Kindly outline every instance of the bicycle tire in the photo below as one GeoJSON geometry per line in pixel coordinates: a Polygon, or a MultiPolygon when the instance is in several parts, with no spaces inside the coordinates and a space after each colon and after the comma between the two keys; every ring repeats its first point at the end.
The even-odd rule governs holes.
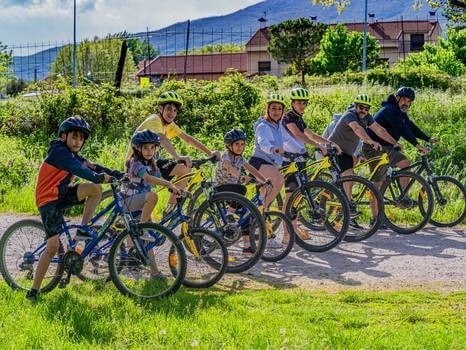
{"type": "MultiPolygon", "coordinates": [[[[199,228],[189,228],[188,237],[180,236],[180,239],[185,249],[187,261],[187,270],[182,284],[187,287],[192,288],[208,288],[214,285],[222,278],[225,273],[228,262],[228,252],[222,240],[211,232],[207,230],[199,228]],[[190,243],[194,245],[193,248],[190,243]]],[[[173,267],[171,272],[177,274],[177,269],[173,267]]],[[[174,253],[174,245],[170,250],[170,255],[174,253]]]]}
{"type": "Polygon", "coordinates": [[[367,239],[377,232],[383,220],[383,199],[377,187],[369,180],[356,175],[349,175],[340,177],[340,184],[342,191],[344,183],[349,182],[353,182],[352,193],[352,200],[350,201],[350,205],[354,205],[354,209],[360,214],[357,217],[350,220],[348,231],[343,239],[348,242],[357,242],[367,239]],[[378,215],[374,216],[371,207],[371,197],[375,203],[378,215]]]}
{"type": "MultiPolygon", "coordinates": [[[[0,240],[0,270],[3,277],[9,286],[15,290],[29,290],[32,286],[34,276],[40,255],[44,249],[39,249],[42,245],[45,249],[46,235],[43,224],[38,220],[26,219],[17,222],[8,227],[0,240]]],[[[62,258],[64,253],[64,249],[61,240],[57,256],[53,259],[45,276],[41,284],[40,293],[45,293],[49,292],[55,288],[61,280],[64,269],[62,262],[62,258]]]]}
{"type": "MultiPolygon", "coordinates": [[[[466,216],[466,189],[458,180],[450,176],[436,176],[431,179],[432,183],[429,181],[434,197],[434,208],[429,222],[433,225],[439,227],[453,227],[463,222],[466,216]],[[440,184],[445,184],[450,183],[449,187],[440,184]],[[440,199],[437,189],[442,197],[440,199]]],[[[419,208],[423,209],[422,204],[419,208]]]]}
{"type": "Polygon", "coordinates": [[[385,224],[392,230],[400,234],[411,234],[421,229],[429,222],[433,209],[433,195],[429,185],[425,179],[418,174],[408,171],[400,171],[393,174],[389,175],[382,185],[381,192],[384,202],[384,210],[385,224]],[[400,178],[408,178],[408,189],[409,193],[401,196],[405,189],[401,189],[401,185],[400,178]],[[421,211],[419,205],[423,205],[423,209],[421,211]]]}
{"type": "Polygon", "coordinates": [[[243,272],[255,265],[262,255],[265,248],[266,240],[266,232],[264,220],[257,207],[249,200],[245,197],[239,194],[231,192],[221,192],[212,194],[211,198],[203,202],[195,212],[192,222],[192,227],[201,227],[213,232],[222,239],[228,250],[228,264],[226,270],[229,273],[238,273],[243,272]],[[249,236],[249,242],[252,248],[251,252],[244,251],[246,238],[242,239],[242,232],[247,233],[246,237],[249,236]],[[230,216],[231,221],[225,223],[225,218],[229,208],[234,208],[236,214],[230,216]],[[245,217],[249,218],[248,223],[241,222],[245,217]]]}
{"type": "Polygon", "coordinates": [[[174,293],[179,289],[186,274],[186,257],[184,249],[179,239],[168,229],[160,225],[153,223],[136,224],[136,230],[141,233],[137,243],[142,245],[147,252],[149,259],[153,259],[151,263],[146,264],[134,247],[134,241],[129,232],[125,230],[118,236],[111,248],[109,258],[109,270],[112,281],[119,291],[123,294],[139,300],[153,300],[162,298],[170,295],[174,293]],[[155,261],[158,271],[164,275],[151,276],[151,269],[155,261]],[[172,246],[176,254],[171,257],[169,253],[172,246]],[[144,240],[142,237],[146,237],[157,239],[157,241],[144,240]],[[173,276],[172,269],[175,264],[177,273],[173,276]]]}
{"type": "Polygon", "coordinates": [[[319,180],[315,180],[307,183],[304,188],[297,188],[291,195],[286,206],[286,213],[289,217],[297,219],[297,228],[295,228],[295,241],[303,249],[313,252],[322,252],[327,251],[338,245],[344,237],[348,229],[349,221],[349,208],[346,198],[336,186],[327,182],[319,180]],[[325,225],[326,230],[314,230],[311,233],[307,227],[303,230],[309,235],[309,239],[302,238],[297,230],[303,229],[302,222],[307,222],[312,224],[312,226],[324,227],[325,225]],[[314,203],[315,211],[310,204],[311,199],[314,203]],[[302,195],[304,191],[307,195],[302,195]],[[304,220],[300,220],[302,216],[304,220]]]}
{"type": "Polygon", "coordinates": [[[294,244],[295,238],[295,234],[291,220],[283,213],[276,211],[268,211],[263,214],[266,225],[267,235],[267,242],[263,253],[261,259],[268,262],[276,262],[281,260],[289,254],[294,244]],[[285,232],[288,232],[287,236],[285,232]]]}

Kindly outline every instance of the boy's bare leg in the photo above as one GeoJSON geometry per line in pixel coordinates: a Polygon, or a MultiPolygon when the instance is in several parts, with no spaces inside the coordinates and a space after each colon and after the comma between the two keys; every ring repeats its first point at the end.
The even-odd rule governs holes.
{"type": "MultiPolygon", "coordinates": [[[[142,223],[149,221],[151,214],[155,207],[157,202],[158,198],[156,194],[152,192],[148,192],[145,197],[145,201],[142,210],[140,221],[142,223]]],[[[150,263],[150,272],[151,276],[157,276],[160,272],[157,266],[153,249],[148,251],[148,256],[150,263]]]]}
{"type": "Polygon", "coordinates": [[[81,225],[87,225],[94,214],[97,207],[101,199],[102,193],[102,189],[99,184],[89,183],[79,184],[77,190],[77,196],[79,201],[86,199],[81,225]]]}
{"type": "Polygon", "coordinates": [[[33,282],[32,289],[35,289],[39,290],[42,282],[50,264],[50,262],[57,252],[59,247],[59,234],[51,237],[47,240],[46,249],[40,257],[35,273],[33,282]]]}

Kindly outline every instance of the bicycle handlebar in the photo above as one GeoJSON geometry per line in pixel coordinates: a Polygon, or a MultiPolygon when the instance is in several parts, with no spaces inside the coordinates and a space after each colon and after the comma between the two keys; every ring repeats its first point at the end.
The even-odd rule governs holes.
{"type": "Polygon", "coordinates": [[[218,161],[216,156],[215,155],[211,156],[211,157],[203,159],[192,160],[192,167],[197,169],[204,164],[211,162],[213,164],[214,164],[218,161]]]}
{"type": "Polygon", "coordinates": [[[307,159],[311,158],[310,154],[308,152],[302,153],[284,152],[282,155],[283,157],[292,160],[290,161],[295,161],[296,159],[301,158],[307,159]]]}

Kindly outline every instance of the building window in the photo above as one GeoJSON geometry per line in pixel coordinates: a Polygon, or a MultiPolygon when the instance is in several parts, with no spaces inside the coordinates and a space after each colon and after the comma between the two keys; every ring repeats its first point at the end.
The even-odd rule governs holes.
{"type": "Polygon", "coordinates": [[[259,61],[258,64],[258,70],[259,74],[264,73],[270,73],[271,71],[271,62],[269,61],[259,61]]]}
{"type": "Polygon", "coordinates": [[[420,51],[423,49],[424,41],[424,34],[411,34],[410,37],[410,51],[420,51]]]}

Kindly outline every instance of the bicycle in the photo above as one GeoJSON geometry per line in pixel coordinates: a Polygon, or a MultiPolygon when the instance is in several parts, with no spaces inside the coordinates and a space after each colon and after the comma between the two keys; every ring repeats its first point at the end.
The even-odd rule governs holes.
{"type": "MultiPolygon", "coordinates": [[[[63,288],[69,284],[71,275],[81,275],[86,262],[96,258],[108,261],[108,272],[112,281],[121,293],[141,299],[156,299],[176,292],[179,288],[186,272],[186,257],[183,247],[174,234],[162,226],[150,223],[139,224],[124,210],[122,198],[118,191],[121,181],[113,179],[110,185],[114,196],[113,201],[93,217],[90,225],[80,225],[64,223],[60,236],[59,250],[51,262],[41,287],[40,293],[50,292],[58,285],[63,288]],[[150,279],[150,270],[149,251],[154,251],[153,257],[157,259],[157,267],[162,272],[171,272],[168,262],[168,251],[171,246],[175,247],[178,267],[177,274],[161,281],[150,279]],[[77,243],[72,237],[71,232],[75,229],[85,230],[93,238],[88,240],[82,252],[76,252],[77,243]],[[125,228],[119,235],[114,235],[112,227],[117,220],[121,220],[125,228]],[[97,231],[92,228],[104,216],[105,220],[97,231]],[[128,247],[124,244],[127,240],[132,242],[132,247],[128,247]],[[148,242],[142,237],[152,237],[148,242]]],[[[46,246],[46,235],[42,223],[38,220],[21,220],[10,226],[0,240],[0,271],[10,287],[17,290],[27,290],[31,288],[34,274],[38,261],[46,246]]]]}
{"type": "MultiPolygon", "coordinates": [[[[426,179],[431,188],[435,199],[433,211],[429,221],[433,225],[439,227],[452,227],[462,222],[466,216],[466,188],[456,178],[446,175],[436,175],[433,170],[428,159],[428,155],[422,155],[420,160],[403,169],[405,171],[413,170],[418,175],[426,174],[426,179]]],[[[423,210],[422,196],[419,200],[419,208],[423,210]]],[[[434,149],[430,146],[429,151],[434,149]]]]}
{"type": "Polygon", "coordinates": [[[199,166],[208,162],[216,161],[215,156],[207,159],[192,162],[193,171],[175,180],[174,183],[188,179],[187,189],[195,192],[188,204],[187,214],[192,216],[191,226],[207,229],[222,239],[228,251],[228,262],[225,272],[232,273],[238,273],[243,272],[252,267],[260,258],[264,251],[267,237],[264,219],[256,206],[244,196],[233,192],[217,192],[210,180],[209,182],[199,166]],[[242,252],[248,239],[251,247],[250,252],[242,252]]]}
{"type": "Polygon", "coordinates": [[[264,218],[267,238],[265,248],[263,253],[261,259],[268,262],[276,262],[286,257],[293,247],[295,240],[295,232],[290,218],[281,212],[273,210],[265,210],[264,205],[264,199],[267,195],[268,188],[266,188],[266,193],[264,197],[260,193],[260,187],[271,185],[268,183],[261,185],[257,185],[254,180],[246,185],[247,190],[246,195],[247,198],[258,207],[264,218]]]}
{"type": "Polygon", "coordinates": [[[381,156],[372,158],[354,167],[355,171],[371,164],[371,162],[375,163],[373,170],[369,174],[368,179],[372,181],[380,169],[388,165],[387,176],[382,185],[380,191],[383,198],[384,206],[384,222],[389,228],[398,233],[403,234],[411,234],[421,229],[428,223],[433,210],[433,195],[429,185],[421,176],[413,172],[402,169],[397,170],[392,168],[389,164],[389,153],[396,149],[392,147],[381,147],[384,152],[381,156]]]}
{"type": "Polygon", "coordinates": [[[327,152],[326,156],[319,160],[308,163],[303,171],[309,174],[309,179],[314,180],[318,178],[322,179],[326,179],[336,185],[344,195],[350,207],[350,213],[351,217],[349,225],[348,231],[343,239],[349,242],[355,242],[367,239],[373,235],[379,228],[383,220],[384,205],[382,196],[376,186],[370,181],[358,175],[348,175],[342,176],[341,172],[337,159],[337,152],[335,148],[331,147],[327,147],[327,152]],[[351,186],[351,196],[346,195],[345,186],[351,186]]]}
{"type": "MultiPolygon", "coordinates": [[[[187,268],[183,284],[184,286],[194,288],[207,288],[218,282],[223,276],[226,270],[228,259],[228,252],[222,240],[213,233],[205,229],[200,228],[190,227],[189,223],[191,218],[183,212],[183,204],[187,197],[177,198],[176,208],[161,219],[159,224],[166,227],[173,232],[176,228],[181,225],[181,233],[179,237],[185,249],[187,261],[187,268]]],[[[177,265],[171,263],[176,261],[176,257],[174,247],[170,249],[169,259],[174,274],[176,275],[176,271],[177,265]]],[[[194,161],[195,165],[202,163],[194,161]]]]}
{"type": "Polygon", "coordinates": [[[297,225],[295,229],[295,239],[297,244],[304,249],[314,252],[321,252],[329,250],[338,245],[344,237],[348,230],[349,222],[349,206],[345,197],[337,187],[330,183],[317,179],[311,181],[304,172],[299,171],[296,161],[300,160],[304,160],[302,154],[298,154],[285,152],[284,157],[291,160],[290,164],[280,167],[280,171],[284,177],[293,175],[296,177],[297,187],[291,194],[285,206],[285,213],[293,220],[297,220],[297,225]],[[302,230],[306,231],[313,230],[308,239],[301,237],[297,230],[302,230]]]}

